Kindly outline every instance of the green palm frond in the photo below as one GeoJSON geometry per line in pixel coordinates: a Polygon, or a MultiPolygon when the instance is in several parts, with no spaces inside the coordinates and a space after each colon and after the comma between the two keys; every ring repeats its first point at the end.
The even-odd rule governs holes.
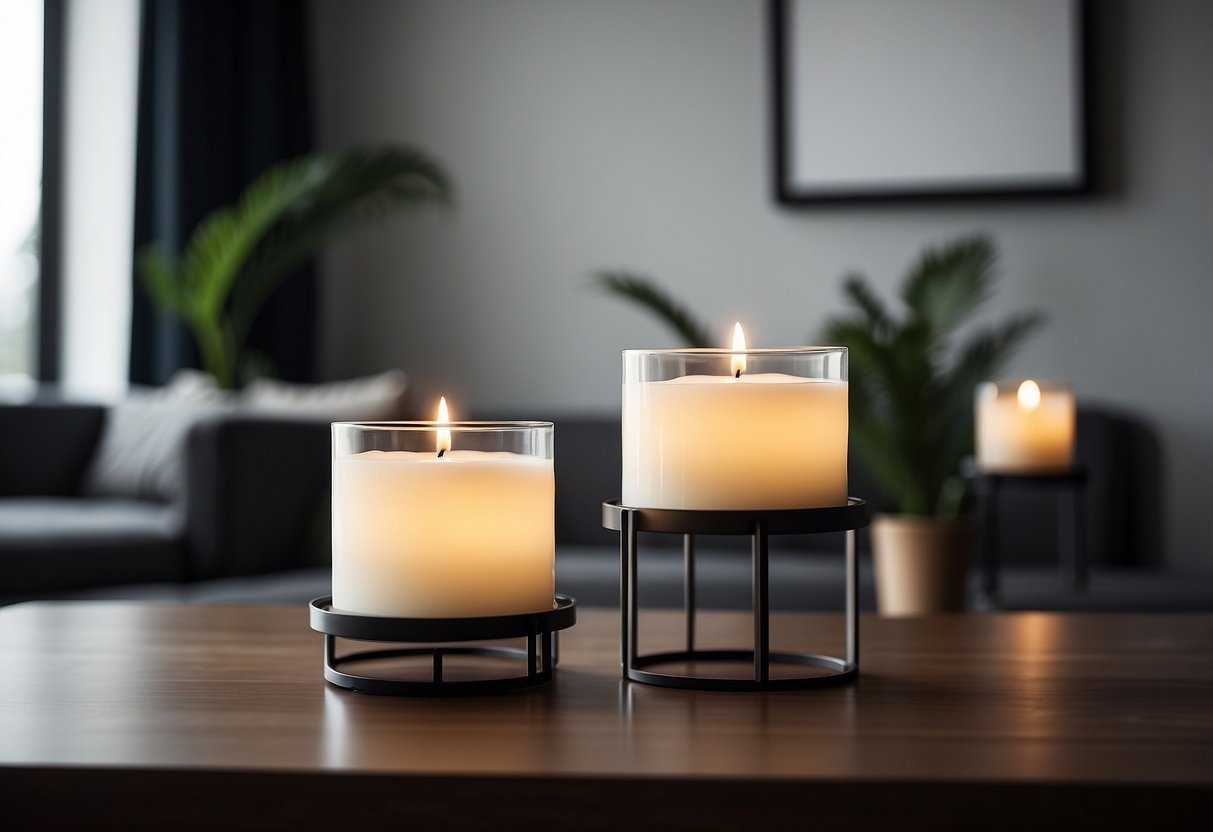
{"type": "Polygon", "coordinates": [[[850,429],[850,445],[864,462],[877,487],[884,493],[897,499],[898,505],[903,511],[915,504],[919,478],[914,470],[909,466],[905,455],[898,452],[898,437],[888,430],[885,423],[857,418],[852,414],[850,429]]]}
{"type": "Polygon", "coordinates": [[[285,274],[315,252],[317,241],[330,239],[349,229],[381,220],[396,211],[428,204],[449,205],[454,191],[448,176],[437,163],[413,149],[353,150],[335,157],[314,157],[301,161],[306,169],[292,172],[302,186],[253,253],[245,267],[231,303],[234,326],[239,334],[246,334],[261,307],[285,274]]]}
{"type": "Polygon", "coordinates": [[[137,271],[145,287],[155,302],[175,315],[182,316],[185,310],[183,287],[178,280],[176,262],[163,248],[155,244],[151,244],[141,249],[136,258],[137,271]]]}
{"type": "Polygon", "coordinates": [[[958,505],[958,473],[961,457],[972,452],[972,398],[975,385],[997,373],[1011,354],[1045,319],[1037,312],[1022,313],[995,327],[978,332],[957,348],[949,345],[950,336],[992,294],[997,252],[986,237],[972,237],[926,252],[908,273],[901,294],[907,314],[896,319],[860,277],[848,277],[842,292],[856,311],[828,320],[822,331],[825,341],[849,347],[852,435],[855,452],[902,512],[914,514],[953,513],[958,505]]]}
{"type": "Polygon", "coordinates": [[[954,410],[969,410],[974,387],[998,373],[1026,338],[1040,328],[1046,321],[1046,316],[1039,312],[1027,312],[1016,315],[1000,325],[975,333],[957,352],[957,356],[946,378],[945,388],[957,398],[952,405],[954,410]]]}
{"type": "Polygon", "coordinates": [[[690,347],[701,348],[716,346],[708,328],[683,306],[676,301],[649,278],[624,271],[602,271],[594,274],[592,278],[595,285],[609,294],[629,300],[645,308],[676,332],[690,347]]]}
{"type": "Polygon", "coordinates": [[[877,338],[885,338],[892,331],[894,324],[891,316],[883,303],[858,275],[851,274],[845,277],[843,283],[843,294],[866,315],[867,324],[877,338]]]}
{"type": "Polygon", "coordinates": [[[226,388],[235,385],[238,367],[257,364],[240,358],[247,333],[260,310],[290,270],[338,233],[409,207],[451,202],[452,185],[439,163],[411,148],[388,148],[306,156],[279,163],[259,176],[234,204],[216,209],[197,226],[178,261],[154,243],[139,252],[137,260],[141,280],[161,308],[184,319],[193,333],[206,369],[226,388]]]}
{"type": "Polygon", "coordinates": [[[901,297],[915,317],[930,327],[940,338],[950,334],[959,324],[988,298],[993,289],[996,255],[993,243],[983,235],[957,241],[940,249],[929,249],[908,275],[901,297]]]}
{"type": "Polygon", "coordinates": [[[307,188],[308,169],[305,161],[293,161],[274,166],[251,184],[236,204],[216,209],[201,222],[187,242],[181,262],[183,288],[196,310],[210,316],[219,314],[244,263],[272,225],[307,188]]]}

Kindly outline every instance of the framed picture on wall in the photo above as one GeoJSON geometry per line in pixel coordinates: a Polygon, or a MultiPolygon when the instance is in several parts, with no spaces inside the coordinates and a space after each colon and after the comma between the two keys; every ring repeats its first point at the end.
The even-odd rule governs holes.
{"type": "Polygon", "coordinates": [[[773,64],[774,166],[776,199],[786,204],[1081,194],[1091,190],[1090,161],[1088,7],[1084,0],[769,0],[773,64]]]}

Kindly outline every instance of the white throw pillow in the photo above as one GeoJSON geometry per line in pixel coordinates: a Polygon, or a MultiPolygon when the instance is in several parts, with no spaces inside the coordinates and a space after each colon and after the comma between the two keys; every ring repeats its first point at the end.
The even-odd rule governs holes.
{"type": "Polygon", "coordinates": [[[400,370],[391,370],[377,375],[324,384],[299,384],[270,379],[258,379],[247,386],[240,395],[240,403],[248,412],[289,415],[333,421],[379,421],[403,418],[406,404],[407,378],[400,370]]]}
{"type": "Polygon", "coordinates": [[[133,387],[124,399],[109,409],[97,448],[83,482],[83,493],[89,496],[160,500],[168,501],[180,498],[185,490],[185,439],[190,428],[199,420],[233,410],[232,394],[219,389],[210,375],[193,369],[178,372],[165,388],[133,387]]]}

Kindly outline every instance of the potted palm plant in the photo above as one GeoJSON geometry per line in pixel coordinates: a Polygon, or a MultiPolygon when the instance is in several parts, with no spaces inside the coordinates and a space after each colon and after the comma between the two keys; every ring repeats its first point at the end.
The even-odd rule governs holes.
{"type": "MultiPolygon", "coordinates": [[[[884,494],[872,531],[879,603],[884,614],[902,615],[961,608],[972,533],[965,516],[965,483],[959,472],[961,459],[972,451],[972,398],[975,385],[995,375],[1012,353],[1045,320],[1040,312],[1024,312],[960,338],[959,330],[989,298],[995,286],[996,249],[989,238],[976,236],[927,250],[911,268],[900,289],[900,309],[890,308],[858,274],[845,277],[842,291],[851,310],[828,320],[820,331],[823,342],[849,347],[851,445],[884,494]]],[[[680,304],[646,278],[617,271],[596,274],[596,284],[653,312],[693,346],[706,346],[706,329],[680,304]]]]}
{"type": "Polygon", "coordinates": [[[216,209],[197,225],[179,258],[153,242],[139,251],[137,258],[138,275],[160,309],[183,320],[193,334],[203,366],[226,389],[266,372],[266,359],[246,347],[246,337],[260,310],[292,268],[312,255],[321,244],[341,232],[401,209],[449,202],[452,190],[449,177],[438,163],[413,148],[390,147],[315,154],[284,161],[265,171],[245,189],[236,203],[216,209]]]}

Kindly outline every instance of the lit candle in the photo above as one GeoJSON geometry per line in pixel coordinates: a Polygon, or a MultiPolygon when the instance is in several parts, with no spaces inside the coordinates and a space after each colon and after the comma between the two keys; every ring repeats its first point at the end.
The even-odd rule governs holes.
{"type": "Polygon", "coordinates": [[[732,349],[741,351],[733,353],[731,357],[730,368],[734,378],[739,379],[745,371],[747,367],[747,363],[745,353],[746,345],[743,331],[739,321],[734,326],[732,349]]]}
{"type": "Polygon", "coordinates": [[[747,351],[740,324],[736,326],[731,350],[626,351],[623,396],[623,505],[665,509],[786,509],[843,505],[847,498],[848,395],[844,348],[799,348],[747,351]]]}
{"type": "Polygon", "coordinates": [[[437,456],[441,458],[445,453],[451,449],[451,436],[449,426],[449,411],[447,403],[444,396],[440,396],[440,398],[436,420],[440,426],[436,432],[436,448],[437,456]]]}
{"type": "Polygon", "coordinates": [[[550,447],[550,423],[450,423],[444,398],[440,403],[438,421],[431,423],[335,424],[333,479],[333,607],[348,611],[390,617],[469,617],[527,613],[554,608],[554,478],[550,447]],[[471,450],[466,445],[498,448],[511,446],[503,437],[511,432],[547,435],[546,439],[531,437],[514,450],[471,450]]]}
{"type": "Polygon", "coordinates": [[[1075,430],[1075,401],[1072,391],[1063,385],[1027,380],[1013,383],[985,383],[978,387],[976,398],[976,457],[979,470],[991,473],[1022,473],[1060,471],[1072,468],[1075,430]]]}

